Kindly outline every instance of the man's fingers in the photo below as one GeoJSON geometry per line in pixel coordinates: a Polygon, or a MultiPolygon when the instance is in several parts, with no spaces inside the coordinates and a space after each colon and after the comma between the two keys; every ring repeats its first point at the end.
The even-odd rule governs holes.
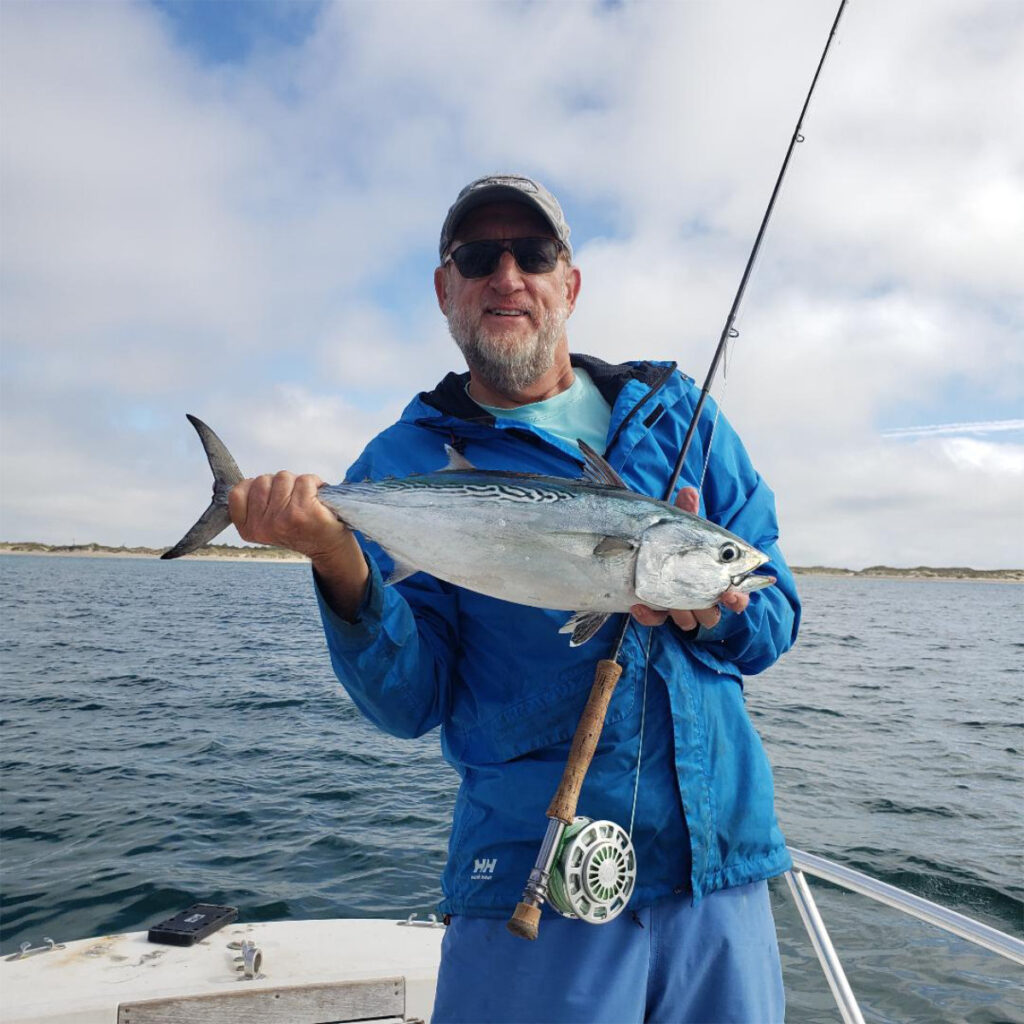
{"type": "Polygon", "coordinates": [[[270,495],[272,478],[268,475],[245,479],[234,485],[228,496],[229,509],[233,522],[243,539],[251,541],[258,541],[258,534],[264,519],[268,500],[270,495]]]}
{"type": "Polygon", "coordinates": [[[729,611],[739,614],[745,611],[749,604],[750,598],[750,594],[733,589],[729,589],[722,597],[721,602],[729,611]]]}
{"type": "Polygon", "coordinates": [[[318,501],[318,492],[324,481],[312,473],[298,476],[285,470],[272,475],[266,475],[241,481],[228,494],[229,511],[241,537],[247,541],[284,547],[310,556],[338,547],[339,537],[347,531],[329,509],[318,501]]]}
{"type": "Polygon", "coordinates": [[[699,510],[699,495],[697,490],[692,487],[686,486],[681,488],[677,494],[675,501],[676,506],[683,511],[693,514],[698,514],[699,510]]]}
{"type": "Polygon", "coordinates": [[[280,471],[271,478],[270,492],[267,500],[266,514],[268,519],[275,519],[286,509],[291,502],[295,479],[294,474],[286,471],[280,471]]]}
{"type": "Polygon", "coordinates": [[[292,502],[304,508],[310,507],[317,498],[318,490],[323,484],[323,480],[314,474],[303,474],[295,478],[292,502]]]}
{"type": "Polygon", "coordinates": [[[668,616],[668,612],[662,611],[656,611],[643,604],[635,604],[630,610],[632,615],[641,625],[648,626],[658,626],[664,623],[668,616]]]}
{"type": "Polygon", "coordinates": [[[273,486],[273,477],[269,474],[264,474],[252,480],[247,503],[246,524],[249,535],[243,538],[254,542],[265,543],[262,538],[266,530],[267,510],[273,486]]]}
{"type": "Polygon", "coordinates": [[[248,508],[248,498],[252,483],[252,479],[243,479],[232,487],[228,496],[228,506],[232,521],[236,528],[240,531],[246,527],[248,508]]]}
{"type": "Polygon", "coordinates": [[[333,534],[341,524],[338,516],[319,500],[319,491],[325,482],[316,474],[304,474],[294,478],[290,502],[286,512],[288,528],[293,528],[307,538],[311,530],[324,535],[333,534]]]}
{"type": "Polygon", "coordinates": [[[686,633],[698,627],[698,623],[693,612],[689,610],[674,610],[670,613],[675,625],[686,633]]]}
{"type": "Polygon", "coordinates": [[[228,502],[232,520],[242,538],[252,542],[266,543],[263,539],[266,532],[267,510],[272,492],[274,478],[269,475],[263,475],[259,477],[245,479],[236,484],[229,493],[228,502]]]}
{"type": "Polygon", "coordinates": [[[721,618],[721,609],[716,605],[711,608],[694,610],[692,614],[699,625],[705,628],[712,628],[717,625],[721,618]]]}
{"type": "Polygon", "coordinates": [[[295,478],[290,508],[292,515],[297,519],[307,524],[314,523],[326,528],[329,524],[333,528],[338,524],[339,520],[337,515],[319,500],[319,491],[325,482],[316,474],[303,474],[295,478]]]}
{"type": "Polygon", "coordinates": [[[643,605],[635,605],[630,609],[634,616],[642,625],[658,625],[665,620],[666,615],[670,616],[675,624],[684,632],[690,632],[700,627],[711,629],[718,625],[721,620],[724,608],[733,613],[743,613],[749,604],[749,595],[731,588],[722,595],[719,604],[710,608],[693,610],[675,609],[667,613],[657,613],[643,605]]]}

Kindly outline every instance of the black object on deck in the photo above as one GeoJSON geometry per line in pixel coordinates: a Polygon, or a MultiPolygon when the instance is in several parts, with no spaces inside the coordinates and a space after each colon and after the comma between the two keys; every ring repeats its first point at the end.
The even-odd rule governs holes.
{"type": "Polygon", "coordinates": [[[190,946],[200,941],[220,928],[236,920],[238,915],[238,908],[200,903],[196,904],[150,928],[147,936],[150,942],[182,946],[190,946]]]}

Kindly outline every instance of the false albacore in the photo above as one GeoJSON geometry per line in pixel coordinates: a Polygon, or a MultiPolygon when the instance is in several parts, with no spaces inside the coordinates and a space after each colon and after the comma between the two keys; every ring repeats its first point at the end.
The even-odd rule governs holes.
{"type": "MultiPolygon", "coordinates": [[[[574,647],[591,638],[610,615],[641,603],[657,609],[699,609],[713,606],[730,586],[748,592],[776,582],[772,576],[751,574],[769,558],[723,528],[659,500],[630,491],[607,461],[580,441],[585,468],[580,480],[479,470],[447,445],[448,465],[439,471],[399,478],[321,486],[317,496],[344,524],[377,542],[395,562],[388,584],[420,571],[483,594],[525,605],[574,613],[560,632],[571,633],[574,647]]],[[[202,442],[215,478],[212,503],[186,536],[162,558],[176,558],[196,550],[230,525],[227,495],[243,475],[217,435],[198,418],[188,415],[202,442]]]]}

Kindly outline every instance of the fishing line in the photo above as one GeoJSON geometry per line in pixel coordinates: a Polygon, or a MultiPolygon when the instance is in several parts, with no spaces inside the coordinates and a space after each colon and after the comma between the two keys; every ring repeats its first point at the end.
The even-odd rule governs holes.
{"type": "Polygon", "coordinates": [[[628,835],[632,840],[638,796],[644,737],[650,652],[653,634],[653,628],[647,627],[647,643],[644,658],[644,677],[640,726],[633,798],[628,835]]]}

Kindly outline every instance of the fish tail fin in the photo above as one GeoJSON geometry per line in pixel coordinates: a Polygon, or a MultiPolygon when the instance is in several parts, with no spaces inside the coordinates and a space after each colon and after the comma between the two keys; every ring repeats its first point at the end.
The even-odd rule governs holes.
{"type": "Polygon", "coordinates": [[[228,507],[228,495],[232,487],[243,479],[243,475],[222,441],[206,424],[191,414],[185,414],[199,435],[214,477],[213,496],[210,504],[199,519],[176,545],[161,555],[161,559],[174,559],[190,553],[209,542],[232,523],[228,507]]]}

